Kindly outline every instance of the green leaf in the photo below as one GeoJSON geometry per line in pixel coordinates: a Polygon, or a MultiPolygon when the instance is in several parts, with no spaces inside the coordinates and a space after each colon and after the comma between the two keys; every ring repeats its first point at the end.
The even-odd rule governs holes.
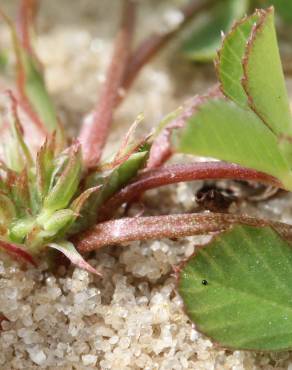
{"type": "Polygon", "coordinates": [[[130,181],[146,163],[148,152],[139,152],[131,155],[130,158],[113,170],[106,174],[102,173],[96,173],[91,175],[87,180],[86,186],[89,188],[93,188],[102,185],[97,193],[93,193],[88,199],[88,201],[84,204],[81,212],[81,216],[74,224],[70,232],[75,234],[94,224],[97,218],[98,211],[102,204],[106,201],[130,181]]]}
{"type": "Polygon", "coordinates": [[[99,186],[93,187],[88,189],[83,192],[75,199],[74,200],[71,205],[70,208],[74,213],[76,218],[78,217],[83,208],[87,203],[88,206],[87,202],[93,193],[97,198],[97,192],[101,189],[102,185],[99,186]]]}
{"type": "Polygon", "coordinates": [[[147,158],[148,152],[140,152],[132,154],[130,158],[115,169],[108,176],[102,177],[96,177],[94,182],[105,184],[98,194],[100,204],[104,203],[107,200],[131,180],[144,165],[147,158]]]}
{"type": "Polygon", "coordinates": [[[292,253],[291,244],[285,241],[274,231],[270,228],[259,228],[247,226],[235,226],[233,229],[216,237],[206,246],[197,249],[194,256],[185,264],[180,273],[179,284],[179,291],[184,301],[187,313],[195,323],[197,329],[225,347],[240,349],[277,351],[292,349],[292,253]]]}
{"type": "Polygon", "coordinates": [[[54,186],[44,200],[44,210],[55,211],[64,208],[66,208],[72,198],[75,194],[81,177],[82,163],[80,145],[78,144],[73,144],[70,149],[69,155],[69,159],[67,165],[54,186]]]}
{"type": "Polygon", "coordinates": [[[64,254],[72,263],[78,267],[96,275],[100,276],[101,274],[85,261],[75,248],[73,244],[69,242],[65,241],[57,243],[51,243],[47,246],[49,247],[57,250],[64,254]]]}
{"type": "Polygon", "coordinates": [[[20,99],[23,100],[29,111],[33,111],[37,116],[37,124],[41,124],[45,126],[50,133],[56,132],[58,145],[62,148],[65,143],[64,132],[58,120],[57,114],[52,100],[47,90],[40,62],[38,60],[35,53],[23,46],[16,31],[16,27],[9,17],[0,10],[0,15],[8,26],[10,32],[15,54],[18,88],[20,99]]]}
{"type": "Polygon", "coordinates": [[[132,154],[138,151],[140,147],[146,144],[147,140],[147,138],[145,138],[138,140],[135,137],[136,132],[137,128],[141,123],[144,119],[144,115],[143,114],[139,114],[132,125],[130,127],[125,136],[123,137],[121,145],[118,151],[115,155],[113,161],[109,164],[111,168],[116,167],[115,163],[121,163],[125,162],[125,158],[129,158],[131,154],[132,154]]]}
{"type": "Polygon", "coordinates": [[[24,168],[25,164],[24,158],[22,156],[17,145],[17,142],[11,133],[10,135],[5,136],[5,139],[6,143],[3,149],[5,160],[5,162],[9,169],[19,173],[24,168]]]}
{"type": "Polygon", "coordinates": [[[0,224],[5,225],[9,225],[16,215],[16,211],[14,205],[12,201],[9,197],[4,194],[0,192],[0,224]]]}
{"type": "Polygon", "coordinates": [[[57,235],[59,231],[60,231],[67,227],[75,218],[74,212],[72,210],[68,209],[63,209],[53,213],[48,219],[43,221],[42,225],[44,229],[44,230],[54,234],[55,235],[57,235]]]}
{"type": "Polygon", "coordinates": [[[277,42],[276,34],[274,24],[274,11],[272,7],[264,11],[264,15],[258,23],[257,27],[253,28],[246,50],[244,60],[244,75],[243,84],[249,98],[249,103],[252,108],[263,120],[271,129],[276,134],[292,135],[292,120],[282,67],[277,42]]]}
{"type": "Polygon", "coordinates": [[[183,53],[191,60],[203,62],[212,60],[216,56],[216,51],[220,45],[221,41],[221,31],[225,32],[229,30],[234,20],[238,19],[244,15],[248,9],[249,4],[249,0],[223,0],[214,8],[209,16],[204,19],[200,26],[196,28],[188,40],[183,44],[183,53]]]}
{"type": "Polygon", "coordinates": [[[217,73],[223,93],[240,105],[244,106],[248,106],[248,98],[241,82],[244,73],[243,68],[242,61],[245,51],[248,39],[254,24],[256,23],[260,16],[259,11],[253,15],[245,18],[234,24],[230,32],[225,36],[220,50],[219,50],[217,58],[215,62],[217,73]]]}
{"type": "Polygon", "coordinates": [[[24,140],[23,135],[23,128],[18,115],[18,107],[16,99],[13,94],[9,90],[8,94],[10,101],[11,106],[8,112],[9,132],[7,138],[5,135],[2,144],[4,148],[5,152],[6,161],[9,167],[17,172],[21,172],[25,166],[32,166],[33,160],[30,151],[27,146],[24,140]]]}
{"type": "Polygon", "coordinates": [[[38,66],[36,61],[27,53],[23,50],[23,62],[25,70],[25,83],[24,88],[27,96],[35,111],[48,130],[48,131],[52,133],[56,131],[60,136],[60,129],[56,112],[52,101],[47,91],[43,75],[38,66]]]}
{"type": "Polygon", "coordinates": [[[19,174],[10,178],[10,198],[13,202],[17,213],[16,217],[27,217],[30,213],[31,200],[31,196],[29,186],[29,181],[28,172],[25,167],[19,174]]]}
{"type": "Polygon", "coordinates": [[[55,143],[54,136],[52,139],[46,140],[39,150],[37,154],[36,163],[36,179],[39,196],[41,200],[47,195],[50,187],[53,172],[54,168],[54,163],[53,161],[54,159],[55,143]]]}
{"type": "Polygon", "coordinates": [[[0,70],[1,72],[5,71],[8,66],[9,63],[8,52],[7,50],[1,50],[0,53],[0,70]]]}
{"type": "Polygon", "coordinates": [[[49,186],[49,192],[51,191],[61,176],[65,169],[68,164],[69,159],[70,155],[70,149],[68,152],[68,148],[59,153],[54,159],[53,162],[53,170],[49,186]]]}
{"type": "Polygon", "coordinates": [[[202,104],[198,109],[196,114],[187,121],[185,129],[177,133],[175,139],[178,151],[183,153],[214,158],[231,162],[269,174],[277,178],[288,188],[292,189],[292,182],[291,173],[289,167],[278,146],[277,138],[263,123],[252,110],[242,108],[231,102],[220,99],[202,104]]]}
{"type": "Polygon", "coordinates": [[[14,222],[11,223],[9,227],[9,239],[13,242],[19,243],[23,243],[27,234],[29,234],[32,230],[34,226],[35,222],[33,218],[26,218],[24,219],[19,219],[14,222]]]}

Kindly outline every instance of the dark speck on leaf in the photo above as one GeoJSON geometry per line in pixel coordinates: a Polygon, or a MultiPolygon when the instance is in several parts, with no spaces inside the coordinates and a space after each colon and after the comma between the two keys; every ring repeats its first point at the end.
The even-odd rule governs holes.
{"type": "Polygon", "coordinates": [[[208,285],[208,281],[206,280],[202,280],[202,284],[204,285],[208,285]]]}

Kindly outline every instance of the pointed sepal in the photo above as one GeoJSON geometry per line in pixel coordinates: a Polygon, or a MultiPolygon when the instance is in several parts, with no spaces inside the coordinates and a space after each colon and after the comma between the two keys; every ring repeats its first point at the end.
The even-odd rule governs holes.
{"type": "Polygon", "coordinates": [[[71,242],[64,241],[62,242],[56,243],[52,243],[48,244],[48,247],[55,249],[59,251],[65,255],[71,262],[71,263],[80,268],[85,270],[98,276],[101,276],[101,274],[89,264],[84,260],[84,259],[79,253],[71,242]]]}
{"type": "Polygon", "coordinates": [[[75,143],[70,147],[68,157],[68,161],[63,171],[55,184],[44,199],[44,209],[50,211],[55,211],[61,209],[66,208],[73,197],[78,187],[81,178],[82,164],[81,149],[79,143],[75,143]]]}

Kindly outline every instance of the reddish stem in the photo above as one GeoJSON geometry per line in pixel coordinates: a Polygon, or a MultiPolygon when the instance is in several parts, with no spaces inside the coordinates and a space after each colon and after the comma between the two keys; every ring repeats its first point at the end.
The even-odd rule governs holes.
{"type": "Polygon", "coordinates": [[[34,53],[31,43],[31,39],[30,30],[32,26],[34,23],[37,12],[38,2],[38,0],[21,0],[20,3],[19,9],[18,24],[18,31],[21,42],[24,49],[28,51],[29,53],[33,55],[34,53]]]}
{"type": "MultiPolygon", "coordinates": [[[[36,62],[38,61],[32,46],[31,39],[31,30],[35,22],[35,18],[37,13],[38,0],[21,0],[20,2],[17,29],[18,27],[18,37],[22,47],[36,62]]],[[[37,126],[45,133],[43,124],[31,106],[30,102],[29,102],[25,92],[26,74],[21,55],[19,50],[16,50],[18,66],[18,77],[17,75],[18,88],[21,99],[20,103],[23,109],[26,113],[37,126]]],[[[18,47],[15,45],[16,49],[18,47]]]]}
{"type": "Polygon", "coordinates": [[[250,180],[274,186],[274,187],[283,188],[283,186],[278,179],[264,173],[255,170],[242,167],[238,165],[224,162],[204,162],[184,164],[179,164],[171,165],[160,168],[145,171],[134,181],[120,191],[107,202],[100,213],[104,217],[103,220],[108,219],[117,208],[124,203],[130,202],[138,197],[147,190],[159,187],[166,185],[189,181],[211,179],[219,179],[250,180]]]}
{"type": "Polygon", "coordinates": [[[122,21],[115,43],[115,47],[111,63],[108,70],[106,81],[102,89],[100,98],[95,110],[89,120],[83,124],[79,138],[82,145],[84,160],[87,167],[93,167],[97,165],[101,157],[102,151],[107,139],[112,121],[113,114],[119,94],[119,92],[130,54],[131,43],[134,26],[135,4],[130,0],[124,0],[124,5],[122,21]]]}
{"type": "Polygon", "coordinates": [[[80,236],[77,240],[77,248],[82,252],[87,252],[101,248],[105,246],[115,245],[123,243],[127,243],[138,240],[140,241],[152,239],[171,238],[175,238],[196,235],[209,234],[221,232],[227,229],[234,224],[240,223],[247,225],[260,227],[267,226],[271,226],[283,237],[291,240],[292,236],[292,226],[286,224],[240,215],[212,213],[206,214],[185,214],[147,217],[125,218],[106,222],[98,224],[91,229],[80,236]]]}
{"type": "Polygon", "coordinates": [[[165,46],[176,36],[178,32],[182,30],[195,16],[214,5],[216,2],[216,0],[204,0],[200,2],[193,0],[183,8],[180,10],[183,16],[183,20],[177,27],[168,32],[161,34],[154,33],[143,41],[141,43],[133,53],[128,64],[124,78],[123,85],[123,89],[129,89],[134,80],[139,72],[146,63],[152,58],[165,46]]]}
{"type": "MultiPolygon", "coordinates": [[[[19,104],[31,120],[35,127],[35,128],[40,135],[45,136],[46,132],[43,124],[32,108],[28,99],[25,92],[25,82],[26,80],[25,71],[22,58],[18,35],[16,34],[13,22],[11,20],[0,8],[0,15],[8,25],[11,31],[13,45],[14,47],[16,59],[17,85],[19,97],[19,104]]],[[[22,14],[23,17],[27,14],[22,14]]]]}

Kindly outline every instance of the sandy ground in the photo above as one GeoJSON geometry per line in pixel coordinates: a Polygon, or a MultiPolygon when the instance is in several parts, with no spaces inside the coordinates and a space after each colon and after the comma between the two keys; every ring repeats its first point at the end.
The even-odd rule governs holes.
{"type": "MultiPolygon", "coordinates": [[[[273,354],[260,354],[236,351],[226,351],[215,346],[207,339],[197,332],[183,312],[182,303],[176,292],[171,266],[191,255],[196,245],[206,241],[206,236],[183,239],[175,242],[169,240],[135,243],[119,248],[109,248],[90,256],[90,263],[100,268],[104,278],[98,279],[84,271],[73,268],[65,270],[62,266],[56,274],[49,273],[45,264],[38,269],[23,269],[2,254],[0,261],[0,310],[10,321],[2,321],[2,330],[0,334],[0,368],[4,370],[13,369],[55,369],[172,370],[192,369],[197,370],[292,369],[292,357],[289,353],[273,354]]],[[[43,0],[39,23],[40,36],[37,42],[38,53],[46,68],[47,83],[62,117],[69,130],[74,133],[84,115],[94,103],[102,82],[111,51],[114,31],[118,19],[120,0],[43,0]]],[[[159,122],[162,116],[178,106],[186,97],[202,92],[214,82],[213,67],[195,67],[187,63],[178,55],[176,46],[172,46],[143,71],[133,89],[117,113],[107,153],[113,152],[122,133],[141,111],[145,114],[144,130],[159,122]]],[[[194,193],[201,183],[175,186],[149,192],[145,198],[146,214],[191,211],[194,207],[194,193]]],[[[176,5],[184,1],[166,1],[145,0],[141,2],[137,40],[148,32],[165,28],[177,19],[176,5]]],[[[278,199],[256,205],[249,204],[243,205],[244,209],[252,214],[264,214],[279,220],[291,222],[291,198],[286,195],[278,199]]],[[[10,14],[14,13],[15,1],[2,0],[4,7],[10,14]]],[[[7,31],[1,26],[0,38],[4,46],[8,39],[7,31]]]]}

